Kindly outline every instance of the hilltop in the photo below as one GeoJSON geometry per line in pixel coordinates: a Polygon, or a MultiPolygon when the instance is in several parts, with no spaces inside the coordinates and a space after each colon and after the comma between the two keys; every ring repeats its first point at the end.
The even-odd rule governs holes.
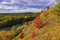
{"type": "MultiPolygon", "coordinates": [[[[48,19],[47,23],[48,22],[46,25],[43,25],[45,26],[39,29],[36,29],[39,31],[37,32],[38,34],[36,37],[32,38],[31,34],[33,31],[37,31],[36,30],[31,22],[27,25],[29,26],[25,25],[23,25],[24,27],[24,29],[22,30],[24,34],[24,36],[23,40],[60,40],[60,22],[57,22],[57,16],[52,14],[49,14],[48,19]]],[[[19,36],[20,35],[20,33],[18,36],[13,39],[13,40],[17,40],[15,39],[20,40],[19,36]]],[[[42,13],[41,15],[43,15],[42,13]]]]}

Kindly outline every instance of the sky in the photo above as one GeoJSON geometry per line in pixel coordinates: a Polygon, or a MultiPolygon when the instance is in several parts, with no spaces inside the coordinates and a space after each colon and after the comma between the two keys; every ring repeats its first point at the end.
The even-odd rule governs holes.
{"type": "Polygon", "coordinates": [[[40,12],[42,10],[40,9],[47,8],[47,6],[53,7],[55,4],[55,3],[60,1],[60,0],[0,0],[0,13],[16,13],[29,12],[40,12]]]}

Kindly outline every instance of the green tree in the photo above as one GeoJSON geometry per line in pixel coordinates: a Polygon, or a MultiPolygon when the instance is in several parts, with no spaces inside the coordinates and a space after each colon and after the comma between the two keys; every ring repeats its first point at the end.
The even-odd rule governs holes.
{"type": "Polygon", "coordinates": [[[53,7],[55,8],[51,8],[50,13],[52,13],[56,14],[58,18],[58,22],[59,22],[60,10],[60,2],[59,2],[53,7]]]}

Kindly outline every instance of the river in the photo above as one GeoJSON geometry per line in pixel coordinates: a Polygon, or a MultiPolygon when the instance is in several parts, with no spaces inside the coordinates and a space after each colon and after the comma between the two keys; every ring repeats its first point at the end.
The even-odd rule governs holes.
{"type": "Polygon", "coordinates": [[[0,31],[3,30],[7,30],[7,31],[11,29],[13,27],[19,28],[18,27],[23,25],[29,22],[31,21],[28,21],[28,22],[24,22],[15,24],[11,26],[0,27],[0,31]]]}

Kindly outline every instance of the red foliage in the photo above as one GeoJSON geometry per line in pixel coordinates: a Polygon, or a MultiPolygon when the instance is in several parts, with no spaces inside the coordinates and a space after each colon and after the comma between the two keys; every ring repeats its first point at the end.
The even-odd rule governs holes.
{"type": "Polygon", "coordinates": [[[23,32],[21,33],[20,34],[19,38],[22,39],[24,38],[24,33],[23,32]]]}
{"type": "Polygon", "coordinates": [[[36,37],[38,34],[37,32],[36,34],[35,30],[33,33],[32,31],[32,38],[36,37]]]}
{"type": "Polygon", "coordinates": [[[43,21],[42,21],[40,16],[38,16],[38,17],[34,19],[33,24],[34,22],[34,27],[39,28],[41,28],[43,24],[43,21]]]}

